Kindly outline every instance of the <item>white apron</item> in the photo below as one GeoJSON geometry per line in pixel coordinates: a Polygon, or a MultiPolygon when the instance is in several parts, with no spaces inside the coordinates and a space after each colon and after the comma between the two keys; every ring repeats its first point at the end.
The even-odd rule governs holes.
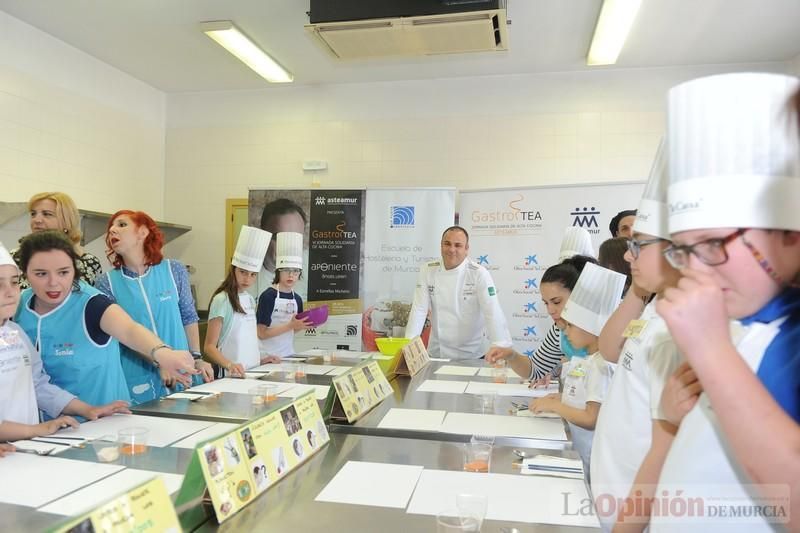
{"type": "MultiPolygon", "coordinates": [[[[724,434],[707,395],[703,393],[692,410],[684,417],[665,461],[656,491],[660,495],[664,490],[672,497],[681,489],[683,502],[695,498],[702,498],[707,504],[739,506],[752,508],[755,504],[748,489],[744,485],[753,483],[743,471],[727,445],[724,434]]],[[[710,511],[702,518],[689,518],[677,516],[655,516],[651,518],[650,532],[674,531],[683,533],[695,531],[703,533],[738,531],[746,532],[769,531],[775,530],[765,518],[712,516],[710,511]]],[[[779,331],[780,324],[784,321],[785,317],[768,324],[756,323],[748,325],[745,335],[735,346],[753,372],[758,369],[765,351],[779,331]]],[[[781,438],[778,436],[765,436],[765,438],[781,438]]]]}
{"type": "Polygon", "coordinates": [[[220,344],[219,348],[226,358],[235,363],[241,364],[246,370],[260,365],[259,342],[257,335],[257,327],[254,301],[251,295],[245,292],[239,294],[239,302],[245,314],[234,312],[231,327],[226,336],[220,344]]]}
{"type": "Polygon", "coordinates": [[[0,326],[0,421],[9,421],[24,424],[39,424],[38,408],[32,375],[31,359],[26,346],[20,337],[20,333],[7,325],[0,326]]]}
{"type": "MultiPolygon", "coordinates": [[[[294,354],[293,340],[295,332],[290,330],[277,336],[260,340],[260,352],[262,356],[271,355],[276,355],[282,357],[287,357],[294,354]]],[[[297,302],[294,298],[294,291],[291,298],[281,298],[281,293],[278,289],[271,318],[271,327],[288,323],[298,312],[297,302]]]]}

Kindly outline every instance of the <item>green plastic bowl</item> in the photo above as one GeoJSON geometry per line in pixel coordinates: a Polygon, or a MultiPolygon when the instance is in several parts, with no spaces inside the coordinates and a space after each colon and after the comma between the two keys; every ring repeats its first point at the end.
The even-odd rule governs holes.
{"type": "Polygon", "coordinates": [[[396,355],[399,350],[410,342],[412,340],[408,338],[379,337],[375,339],[378,348],[381,353],[385,355],[392,356],[396,355]]]}

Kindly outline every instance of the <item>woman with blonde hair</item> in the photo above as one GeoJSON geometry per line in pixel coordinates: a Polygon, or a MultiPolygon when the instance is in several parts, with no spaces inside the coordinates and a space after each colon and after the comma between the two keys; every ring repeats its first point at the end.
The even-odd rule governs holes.
{"type": "MultiPolygon", "coordinates": [[[[90,285],[94,285],[95,279],[102,271],[101,263],[97,257],[83,249],[81,245],[82,234],[80,226],[80,215],[78,209],[70,196],[62,192],[44,192],[33,195],[28,202],[28,206],[30,217],[30,228],[33,233],[50,230],[57,230],[63,232],[72,243],[77,256],[78,277],[90,285]]],[[[20,280],[20,287],[24,289],[30,286],[23,273],[20,280]]],[[[20,261],[19,248],[10,252],[18,265],[20,261]]]]}

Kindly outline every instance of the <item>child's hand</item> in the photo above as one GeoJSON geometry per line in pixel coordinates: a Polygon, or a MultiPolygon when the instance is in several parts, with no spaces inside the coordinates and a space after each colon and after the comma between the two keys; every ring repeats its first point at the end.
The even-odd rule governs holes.
{"type": "Polygon", "coordinates": [[[676,288],[667,288],[657,304],[657,312],[664,319],[677,346],[690,362],[694,364],[713,363],[713,354],[722,346],[732,344],[729,327],[729,319],[723,291],[711,276],[690,268],[681,269],[682,276],[676,288]]]}
{"type": "Polygon", "coordinates": [[[280,364],[281,362],[281,358],[280,356],[272,355],[266,355],[268,356],[261,357],[260,362],[262,365],[265,364],[280,364]]]}
{"type": "Polygon", "coordinates": [[[532,382],[529,388],[545,388],[549,387],[552,378],[551,374],[547,374],[547,375],[532,382]]]}
{"type": "Polygon", "coordinates": [[[702,387],[695,373],[687,362],[683,362],[667,380],[661,398],[661,406],[668,422],[678,427],[684,416],[693,408],[702,392],[702,387]]]}
{"type": "Polygon", "coordinates": [[[296,316],[291,319],[290,326],[293,331],[297,331],[307,329],[313,326],[309,318],[300,319],[296,316]]]}
{"type": "Polygon", "coordinates": [[[0,457],[4,457],[6,455],[10,453],[13,453],[16,449],[13,445],[5,443],[0,443],[0,457]]]}
{"type": "Polygon", "coordinates": [[[89,420],[95,420],[99,418],[112,415],[116,413],[131,414],[128,403],[127,401],[118,400],[102,406],[94,406],[89,409],[85,416],[89,420]]]}
{"type": "Polygon", "coordinates": [[[61,429],[68,427],[78,428],[80,424],[72,416],[61,416],[59,417],[33,426],[35,434],[34,436],[40,437],[50,435],[61,429]]]}
{"type": "Polygon", "coordinates": [[[554,393],[541,398],[533,399],[529,405],[529,410],[536,414],[543,412],[557,412],[558,407],[561,406],[560,395],[554,393]]]}
{"type": "Polygon", "coordinates": [[[226,369],[228,376],[226,377],[234,377],[245,378],[245,369],[242,364],[236,363],[230,363],[226,369]]]}
{"type": "Polygon", "coordinates": [[[212,365],[205,361],[199,359],[194,362],[195,369],[202,375],[204,383],[207,383],[214,380],[214,373],[212,365]]]}

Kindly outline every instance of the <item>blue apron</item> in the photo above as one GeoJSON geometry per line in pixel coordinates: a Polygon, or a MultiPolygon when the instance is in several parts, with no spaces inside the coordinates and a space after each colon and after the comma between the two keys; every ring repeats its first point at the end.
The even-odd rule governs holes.
{"type": "Polygon", "coordinates": [[[21,304],[18,308],[15,320],[26,333],[40,352],[45,370],[50,376],[52,383],[73,394],[82,401],[95,406],[109,403],[115,400],[130,400],[127,386],[120,359],[120,347],[118,341],[111,336],[104,345],[98,345],[88,336],[84,310],[89,299],[103,293],[80,280],[78,292],[71,291],[60,305],[47,313],[40,315],[32,309],[33,290],[29,288],[22,293],[21,304]]]}
{"type": "MultiPolygon", "coordinates": [[[[188,350],[189,346],[179,309],[177,285],[173,277],[169,260],[164,260],[160,263],[149,267],[143,275],[134,277],[119,269],[114,269],[107,274],[111,291],[117,303],[130,315],[132,319],[150,330],[164,342],[177,350],[188,350]]],[[[169,390],[162,384],[159,370],[129,347],[121,345],[122,366],[134,405],[157,399],[169,394],[169,390]]]]}

